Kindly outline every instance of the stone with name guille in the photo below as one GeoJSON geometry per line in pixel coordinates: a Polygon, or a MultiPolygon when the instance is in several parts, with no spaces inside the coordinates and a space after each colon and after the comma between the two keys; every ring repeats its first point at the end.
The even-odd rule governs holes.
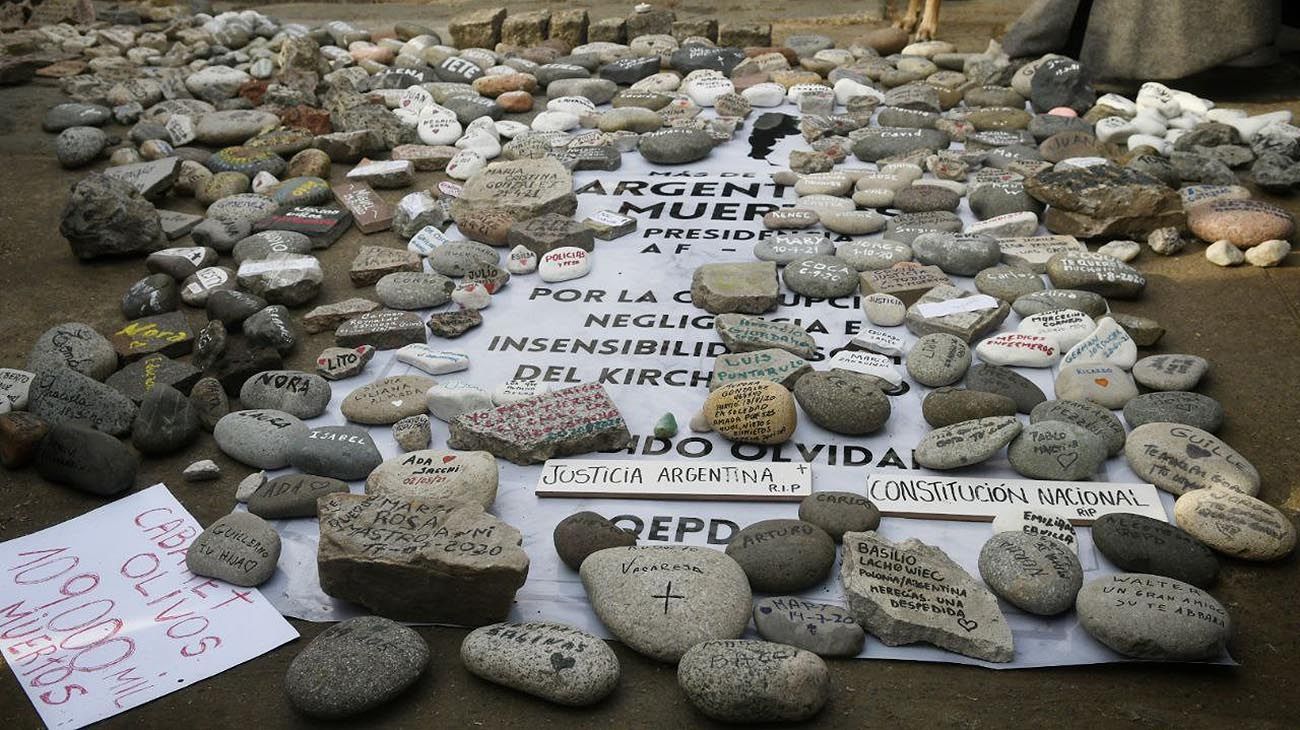
{"type": "Polygon", "coordinates": [[[622,448],[632,439],[618,408],[601,385],[589,382],[536,396],[508,405],[461,414],[451,423],[448,446],[462,450],[483,450],[521,465],[539,463],[549,458],[622,448]]]}
{"type": "Polygon", "coordinates": [[[707,640],[739,638],[749,623],[752,593],[744,571],[733,559],[718,551],[700,547],[655,545],[611,548],[591,554],[581,565],[581,578],[594,611],[609,630],[631,648],[649,657],[666,662],[677,662],[690,647],[707,640]]]}
{"type": "Polygon", "coordinates": [[[521,532],[485,512],[476,504],[460,501],[418,501],[379,495],[333,494],[319,501],[320,533],[317,562],[322,589],[331,596],[361,604],[373,612],[399,620],[444,623],[479,626],[503,620],[512,607],[516,590],[526,581],[530,559],[521,548],[521,532]]]}
{"type": "Polygon", "coordinates": [[[1212,488],[1229,489],[1252,496],[1259,492],[1260,476],[1256,468],[1236,450],[1210,433],[1188,425],[1164,422],[1142,424],[1129,433],[1124,450],[1129,465],[1139,477],[1172,494],[1181,495],[1191,491],[1212,488]]]}
{"type": "Polygon", "coordinates": [[[845,533],[841,577],[849,609],[864,628],[888,646],[925,642],[956,653],[991,662],[1009,662],[1013,657],[1013,638],[1009,627],[992,593],[967,573],[940,549],[914,539],[893,543],[872,532],[845,533]]]}

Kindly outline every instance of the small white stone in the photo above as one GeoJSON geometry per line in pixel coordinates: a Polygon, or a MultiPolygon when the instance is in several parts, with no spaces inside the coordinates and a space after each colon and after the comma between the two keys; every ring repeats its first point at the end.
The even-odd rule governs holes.
{"type": "Polygon", "coordinates": [[[251,184],[253,192],[260,194],[264,193],[273,187],[279,184],[280,181],[270,172],[264,170],[258,172],[254,177],[251,184]]]}
{"type": "Polygon", "coordinates": [[[494,127],[501,137],[512,139],[522,133],[531,130],[528,126],[520,122],[512,120],[502,120],[495,122],[494,127]]]}
{"type": "Polygon", "coordinates": [[[1009,238],[1033,236],[1038,231],[1039,221],[1037,215],[1030,211],[1022,211],[993,217],[972,224],[966,228],[966,232],[973,234],[977,233],[989,235],[998,238],[1009,238]]]}
{"type": "Polygon", "coordinates": [[[1136,362],[1137,351],[1135,343],[1123,328],[1110,317],[1101,317],[1096,330],[1069,350],[1061,360],[1062,365],[1079,365],[1098,362],[1110,363],[1124,370],[1130,370],[1136,362]]]}
{"type": "Polygon", "coordinates": [[[750,87],[741,92],[742,96],[751,103],[752,107],[765,108],[779,106],[785,102],[786,88],[774,82],[763,82],[750,87]]]}
{"type": "Polygon", "coordinates": [[[494,407],[490,394],[475,385],[459,381],[443,381],[431,387],[426,394],[428,411],[434,416],[445,422],[450,422],[463,413],[494,407]]]}
{"type": "Polygon", "coordinates": [[[566,112],[578,116],[595,112],[596,108],[591,100],[580,96],[563,96],[552,99],[547,102],[546,110],[551,111],[566,112]]]}
{"type": "Polygon", "coordinates": [[[463,149],[452,157],[447,166],[446,173],[450,178],[461,180],[467,180],[475,174],[482,170],[487,164],[486,158],[476,150],[470,149],[463,149]]]}
{"type": "Polygon", "coordinates": [[[1060,351],[1055,339],[1044,336],[1016,332],[999,334],[985,339],[976,346],[975,352],[983,362],[996,365],[1041,368],[1052,367],[1060,358],[1060,351]]]}
{"type": "Polygon", "coordinates": [[[861,304],[862,309],[867,320],[878,326],[891,327],[901,325],[905,319],[906,313],[906,307],[903,301],[895,296],[883,293],[873,293],[863,298],[861,304]]]}
{"type": "Polygon", "coordinates": [[[1135,134],[1128,137],[1126,143],[1127,149],[1131,151],[1144,146],[1154,148],[1161,156],[1167,156],[1173,151],[1173,143],[1170,141],[1160,136],[1144,134],[1135,134]]]}
{"type": "Polygon", "coordinates": [[[1038,313],[1022,319],[1017,328],[1019,332],[1049,337],[1055,340],[1059,349],[1063,352],[1068,351],[1097,329],[1095,321],[1086,314],[1077,310],[1063,309],[1038,313]]]}
{"type": "Polygon", "coordinates": [[[581,248],[569,246],[555,249],[542,256],[538,265],[538,271],[543,281],[550,283],[555,283],[580,278],[588,274],[591,267],[591,256],[581,248]]]}
{"type": "Polygon", "coordinates": [[[1096,106],[1103,106],[1116,111],[1120,117],[1129,118],[1136,114],[1137,110],[1136,104],[1131,100],[1118,94],[1108,93],[1097,99],[1096,106]]]}
{"type": "Polygon", "coordinates": [[[573,113],[565,111],[543,111],[536,115],[531,122],[532,129],[536,131],[553,132],[561,132],[570,130],[578,127],[580,123],[579,116],[573,113]]]}
{"type": "Polygon", "coordinates": [[[1239,248],[1227,240],[1220,240],[1209,245],[1206,250],[1205,255],[1208,261],[1222,267],[1227,267],[1239,265],[1245,261],[1245,256],[1239,248]]]}
{"type": "Polygon", "coordinates": [[[267,477],[265,471],[259,471],[251,474],[241,480],[236,489],[235,497],[238,502],[244,503],[248,501],[254,493],[266,483],[267,477]]]}
{"type": "Polygon", "coordinates": [[[878,101],[882,101],[884,97],[883,93],[876,89],[848,78],[840,78],[833,86],[834,94],[838,104],[847,105],[849,101],[855,98],[866,96],[874,98],[878,101]]]}
{"type": "Polygon", "coordinates": [[[717,99],[725,94],[732,93],[736,90],[734,85],[729,79],[709,76],[688,81],[683,85],[683,89],[687,96],[696,104],[701,107],[713,107],[717,99]]]}
{"type": "Polygon", "coordinates": [[[1281,240],[1269,240],[1247,249],[1244,254],[1245,260],[1252,265],[1258,267],[1276,267],[1290,254],[1291,247],[1288,242],[1281,240]]]}
{"type": "Polygon", "coordinates": [[[701,411],[692,416],[688,425],[691,431],[695,433],[707,433],[713,430],[711,424],[705,414],[701,411]]]}
{"type": "Polygon", "coordinates": [[[1098,253],[1102,253],[1124,262],[1129,262],[1136,258],[1141,252],[1141,245],[1137,242],[1129,240],[1116,240],[1103,245],[1097,249],[1098,253]]]}
{"type": "Polygon", "coordinates": [[[682,78],[678,73],[670,71],[660,72],[639,80],[631,85],[630,89],[638,91],[646,91],[658,93],[669,93],[677,91],[682,83],[682,78]]]}
{"type": "Polygon", "coordinates": [[[460,283],[452,292],[452,301],[464,309],[480,310],[491,306],[492,295],[481,282],[460,283]]]}
{"type": "Polygon", "coordinates": [[[182,475],[185,480],[190,482],[209,481],[219,479],[221,475],[221,470],[220,466],[210,459],[205,459],[191,464],[183,470],[182,475]]]}
{"type": "Polygon", "coordinates": [[[1224,123],[1237,129],[1244,142],[1249,144],[1264,127],[1276,122],[1290,123],[1292,119],[1292,112],[1285,110],[1256,115],[1223,120],[1224,123]]]}
{"type": "Polygon", "coordinates": [[[398,108],[417,113],[425,108],[434,104],[433,96],[425,89],[419,86],[413,86],[402,90],[398,100],[398,108]]]}
{"type": "Polygon", "coordinates": [[[441,115],[436,115],[422,118],[417,125],[417,133],[422,142],[427,145],[450,145],[459,139],[462,133],[462,126],[455,118],[441,115]]]}
{"type": "Polygon", "coordinates": [[[396,350],[396,357],[398,361],[410,365],[433,375],[446,374],[466,370],[470,365],[470,356],[466,353],[458,351],[436,349],[426,344],[418,343],[413,343],[396,350]]]}
{"type": "Polygon", "coordinates": [[[536,253],[522,245],[517,245],[510,251],[506,265],[507,271],[513,275],[524,275],[533,273],[538,267],[538,257],[536,253]]]}
{"type": "Polygon", "coordinates": [[[1182,114],[1183,110],[1180,102],[1168,87],[1157,82],[1147,82],[1142,85],[1137,96],[1136,103],[1139,109],[1152,109],[1167,118],[1173,118],[1182,114]]]}

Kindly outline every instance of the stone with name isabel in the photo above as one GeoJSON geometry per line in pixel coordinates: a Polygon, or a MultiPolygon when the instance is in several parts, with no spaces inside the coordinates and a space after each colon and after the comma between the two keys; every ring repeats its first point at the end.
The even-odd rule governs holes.
{"type": "Polygon", "coordinates": [[[730,352],[739,353],[771,348],[781,349],[801,357],[811,357],[817,353],[816,343],[810,335],[796,324],[767,320],[760,317],[729,313],[715,317],[715,328],[730,352]]]}
{"type": "Polygon", "coordinates": [[[362,298],[351,298],[343,301],[315,307],[302,317],[302,323],[306,332],[312,334],[337,328],[341,324],[355,317],[378,309],[381,305],[370,300],[362,298]]]}
{"type": "Polygon", "coordinates": [[[1129,465],[1138,476],[1161,489],[1176,495],[1209,488],[1226,489],[1253,496],[1260,490],[1260,476],[1256,468],[1237,451],[1210,433],[1188,425],[1165,422],[1155,422],[1138,426],[1128,436],[1124,450],[1129,465]]]}
{"type": "Polygon", "coordinates": [[[362,386],[347,395],[339,408],[346,419],[368,425],[389,425],[409,416],[426,412],[426,391],[435,384],[431,378],[413,375],[388,376],[362,386]]]}
{"type": "Polygon", "coordinates": [[[801,520],[771,519],[749,525],[735,534],[726,548],[726,554],[734,559],[746,573],[752,589],[770,593],[800,592],[822,582],[830,572],[835,559],[835,544],[828,534],[815,525],[801,520]]]}
{"type": "Polygon", "coordinates": [[[999,532],[987,541],[980,552],[978,564],[980,576],[994,593],[1018,608],[1032,614],[1046,616],[1058,615],[1072,608],[1083,580],[1083,570],[1075,551],[1053,538],[1017,532],[999,532]]]}
{"type": "Polygon", "coordinates": [[[292,662],[285,678],[286,691],[293,706],[309,716],[329,719],[353,716],[384,704],[401,694],[417,680],[428,664],[429,654],[428,646],[416,631],[396,622],[374,616],[362,616],[337,623],[313,639],[292,662]]]}
{"type": "Polygon", "coordinates": [[[308,427],[296,417],[282,411],[267,409],[252,409],[232,412],[221,418],[213,428],[213,436],[222,452],[241,463],[264,469],[278,469],[287,466],[290,448],[295,441],[307,432],[308,427]]]}
{"type": "Polygon", "coordinates": [[[339,425],[313,428],[290,445],[289,461],[292,466],[307,473],[348,481],[364,478],[382,462],[382,457],[366,429],[357,426],[339,425]]]}
{"type": "Polygon", "coordinates": [[[498,468],[494,457],[486,452],[478,451],[465,452],[425,449],[404,454],[384,461],[372,470],[366,478],[365,489],[367,494],[429,502],[466,501],[481,505],[486,510],[495,502],[499,477],[498,468]]]}
{"type": "Polygon", "coordinates": [[[731,723],[759,723],[806,720],[819,713],[831,695],[829,670],[823,660],[814,653],[790,645],[754,640],[710,640],[696,645],[682,656],[678,669],[678,683],[692,704],[710,718],[731,723]]]}
{"type": "Polygon", "coordinates": [[[335,339],[338,346],[345,347],[355,347],[361,345],[369,345],[381,350],[396,349],[409,344],[424,343],[426,339],[424,323],[416,312],[402,312],[391,310],[375,310],[350,319],[339,326],[335,333],[335,339]]]}
{"type": "Polygon", "coordinates": [[[1124,571],[1146,573],[1169,577],[1204,588],[1213,584],[1219,574],[1219,561],[1211,550],[1187,532],[1166,522],[1141,515],[1122,513],[1112,513],[1100,517],[1092,524],[1092,536],[1094,544],[1106,558],[1124,571]]]}
{"type": "Polygon", "coordinates": [[[27,370],[35,372],[47,367],[64,366],[97,380],[103,380],[113,373],[117,366],[117,354],[112,343],[88,324],[69,322],[54,326],[42,333],[30,351],[27,360],[27,370]]]}
{"type": "Polygon", "coordinates": [[[27,410],[52,425],[75,422],[85,424],[111,435],[120,435],[129,431],[137,413],[136,404],[120,391],[69,368],[57,365],[50,365],[38,370],[29,389],[27,410]]]}
{"type": "Polygon", "coordinates": [[[991,662],[1009,662],[1013,656],[1012,634],[993,594],[938,548],[913,539],[893,543],[872,532],[853,532],[843,535],[844,555],[841,566],[841,577],[849,610],[865,629],[890,647],[925,641],[946,650],[991,662]]]}
{"type": "Polygon", "coordinates": [[[730,313],[760,314],[777,307],[780,292],[775,264],[770,262],[750,263],[716,263],[704,264],[697,268],[693,275],[691,289],[692,304],[713,314],[730,313]]]}
{"type": "Polygon", "coordinates": [[[37,446],[33,462],[37,472],[42,478],[55,483],[64,484],[99,496],[113,496],[134,486],[139,460],[118,438],[76,422],[54,423],[37,446]]]}
{"type": "Polygon", "coordinates": [[[1210,488],[1187,492],[1175,502],[1174,516],[1177,525],[1201,542],[1218,552],[1244,560],[1259,561],[1277,560],[1290,554],[1296,546],[1297,533],[1290,519],[1274,507],[1252,496],[1224,488],[1210,488]]]}
{"type": "Polygon", "coordinates": [[[316,369],[318,374],[328,380],[339,380],[360,374],[368,363],[372,359],[376,349],[368,345],[360,345],[352,348],[329,347],[323,350],[316,360],[316,369]]]}
{"type": "Polygon", "coordinates": [[[329,595],[360,604],[378,614],[400,620],[480,626],[504,619],[513,605],[515,592],[525,581],[530,561],[521,547],[521,532],[483,511],[479,505],[462,501],[411,500],[380,495],[334,494],[320,500],[320,538],[317,561],[322,589],[329,595]]]}
{"type": "Polygon", "coordinates": [[[929,469],[942,470],[954,469],[980,463],[991,458],[1020,434],[1023,425],[1013,416],[995,416],[960,422],[933,430],[922,439],[915,451],[915,458],[919,464],[929,469]]]}
{"type": "Polygon", "coordinates": [[[948,333],[970,343],[996,329],[1006,318],[1011,310],[1007,302],[990,298],[991,305],[974,309],[960,308],[961,304],[947,304],[975,296],[970,292],[951,285],[941,284],[929,290],[908,308],[905,323],[909,330],[919,336],[936,333],[948,333]],[[960,309],[951,313],[932,313],[929,306],[942,303],[960,309]]]}
{"type": "Polygon", "coordinates": [[[592,383],[573,386],[540,395],[507,405],[462,414],[451,423],[448,446],[462,450],[483,450],[521,465],[539,463],[549,458],[621,448],[632,438],[618,409],[601,385],[592,383]]]}
{"type": "Polygon", "coordinates": [[[333,478],[308,474],[288,474],[267,481],[250,496],[247,503],[249,512],[265,519],[281,519],[317,516],[317,500],[326,495],[336,493],[347,493],[349,488],[345,482],[333,478]]]}
{"type": "Polygon", "coordinates": [[[486,680],[566,706],[584,706],[596,703],[614,691],[621,676],[617,656],[601,638],[563,624],[539,622],[493,624],[471,631],[461,644],[461,660],[470,672],[486,680]]]}
{"type": "Polygon", "coordinates": [[[655,546],[612,547],[593,553],[583,561],[580,572],[583,584],[593,608],[606,627],[632,649],[659,661],[676,662],[691,647],[703,641],[738,638],[749,623],[752,593],[746,575],[736,561],[719,551],[691,546],[655,546]]]}
{"type": "Polygon", "coordinates": [[[308,206],[296,206],[267,216],[253,224],[253,231],[269,231],[273,230],[298,233],[308,236],[314,249],[328,248],[352,226],[352,215],[348,211],[331,208],[308,206]]]}
{"type": "Polygon", "coordinates": [[[267,581],[275,571],[281,550],[280,535],[264,519],[248,512],[233,512],[220,518],[208,527],[191,543],[186,553],[186,566],[193,575],[216,578],[238,586],[255,587],[267,581]]]}
{"type": "Polygon", "coordinates": [[[392,248],[380,246],[363,246],[351,265],[349,275],[353,286],[360,287],[373,285],[386,275],[399,271],[420,272],[422,268],[422,259],[418,254],[399,248],[392,248]]]}
{"type": "Polygon", "coordinates": [[[1080,590],[1076,603],[1080,624],[1093,638],[1122,655],[1142,659],[1197,661],[1217,658],[1223,654],[1231,629],[1231,621],[1227,610],[1211,595],[1192,585],[1175,579],[1140,573],[1121,573],[1093,579],[1080,590]]]}

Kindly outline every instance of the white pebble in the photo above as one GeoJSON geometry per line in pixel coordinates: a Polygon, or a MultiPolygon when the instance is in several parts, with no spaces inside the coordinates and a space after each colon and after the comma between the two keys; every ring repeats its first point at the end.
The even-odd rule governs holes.
{"type": "Polygon", "coordinates": [[[1258,267],[1271,267],[1278,266],[1290,253],[1291,247],[1288,242],[1281,240],[1269,240],[1247,249],[1244,254],[1245,260],[1252,265],[1258,267]]]}
{"type": "Polygon", "coordinates": [[[1245,261],[1245,256],[1239,248],[1227,240],[1219,240],[1209,245],[1205,252],[1205,256],[1208,261],[1222,267],[1227,267],[1239,265],[1245,261]]]}

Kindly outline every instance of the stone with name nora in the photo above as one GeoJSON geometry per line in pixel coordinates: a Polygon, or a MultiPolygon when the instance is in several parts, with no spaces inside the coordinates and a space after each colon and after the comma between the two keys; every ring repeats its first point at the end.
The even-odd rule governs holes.
{"type": "Polygon", "coordinates": [[[482,451],[461,452],[429,449],[410,452],[385,460],[373,469],[365,479],[366,494],[434,502],[454,500],[469,501],[489,510],[496,498],[499,476],[498,465],[492,455],[482,451]]]}
{"type": "Polygon", "coordinates": [[[190,545],[186,553],[186,567],[195,575],[216,578],[235,585],[249,587],[261,585],[274,573],[281,550],[280,535],[264,519],[248,512],[233,512],[220,518],[203,531],[190,545]]]}
{"type": "Polygon", "coordinates": [[[841,577],[849,609],[862,626],[889,647],[924,642],[949,651],[992,662],[1009,662],[1013,657],[1013,636],[993,594],[938,548],[911,538],[894,544],[873,532],[845,533],[841,577]]]}
{"type": "Polygon", "coordinates": [[[621,675],[617,656],[603,640],[579,629],[558,623],[525,622],[521,623],[499,623],[481,627],[467,634],[461,646],[461,661],[470,672],[481,678],[561,705],[584,706],[598,702],[616,689],[621,675]]]}
{"type": "Polygon", "coordinates": [[[419,501],[379,495],[332,494],[319,501],[320,531],[317,564],[322,588],[327,595],[357,603],[378,614],[398,620],[478,626],[505,620],[514,602],[514,595],[526,579],[530,561],[521,547],[521,532],[485,512],[477,504],[456,500],[419,501]]]}
{"type": "Polygon", "coordinates": [[[678,683],[692,704],[711,719],[732,723],[796,722],[808,719],[819,713],[829,698],[831,690],[829,670],[824,661],[814,653],[789,645],[753,640],[712,640],[693,646],[681,659],[678,669],[678,683]]]}
{"type": "Polygon", "coordinates": [[[692,546],[654,545],[612,548],[593,553],[581,564],[580,575],[593,609],[607,629],[634,650],[659,661],[675,663],[694,645],[713,639],[732,639],[740,637],[749,624],[752,594],[747,576],[734,559],[717,550],[692,546]]]}
{"type": "Polygon", "coordinates": [[[239,398],[244,407],[282,410],[299,418],[313,418],[322,414],[328,406],[332,391],[328,382],[319,375],[289,370],[271,370],[256,374],[245,381],[241,388],[239,398]]]}
{"type": "Polygon", "coordinates": [[[461,450],[483,450],[521,465],[540,463],[550,458],[623,448],[632,438],[618,408],[600,384],[588,383],[561,389],[495,408],[473,411],[459,415],[451,423],[447,446],[461,450]]]}
{"type": "Polygon", "coordinates": [[[1131,658],[1183,661],[1197,661],[1217,658],[1223,654],[1231,628],[1231,621],[1226,609],[1211,595],[1192,585],[1171,578],[1141,573],[1122,573],[1093,579],[1080,590],[1076,603],[1080,624],[1095,639],[1120,654],[1131,658]]]}

